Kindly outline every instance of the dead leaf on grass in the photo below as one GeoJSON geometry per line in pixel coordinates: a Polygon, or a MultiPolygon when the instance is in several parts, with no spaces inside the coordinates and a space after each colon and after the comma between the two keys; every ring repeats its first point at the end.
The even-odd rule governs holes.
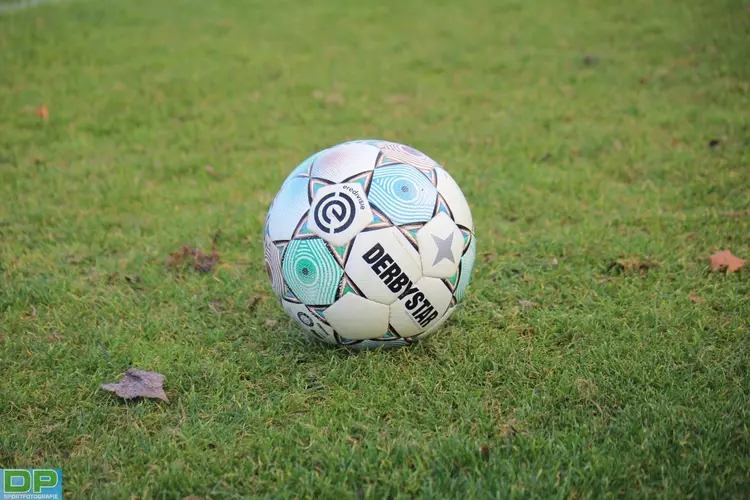
{"type": "Polygon", "coordinates": [[[48,109],[45,104],[41,104],[43,105],[35,110],[35,114],[40,117],[44,120],[48,119],[49,112],[48,114],[48,109]]]}
{"type": "Polygon", "coordinates": [[[176,268],[192,267],[193,271],[206,273],[211,272],[219,260],[219,255],[215,250],[208,254],[204,253],[201,249],[197,248],[182,247],[182,249],[173,253],[166,259],[166,266],[176,268]]]}
{"type": "Polygon", "coordinates": [[[101,389],[111,392],[124,399],[130,399],[142,397],[160,399],[168,403],[169,399],[163,389],[163,385],[165,378],[163,375],[155,372],[145,371],[134,368],[129,368],[122,379],[118,383],[104,384],[100,385],[101,389]]]}
{"type": "Polygon", "coordinates": [[[690,302],[695,303],[702,303],[704,299],[699,296],[695,295],[690,295],[689,298],[690,302]]]}
{"type": "Polygon", "coordinates": [[[196,272],[207,273],[213,271],[214,266],[219,262],[220,256],[216,249],[221,233],[219,229],[212,238],[211,253],[204,253],[201,249],[197,248],[182,247],[180,251],[174,252],[167,257],[165,264],[169,267],[176,269],[192,268],[196,272]]]}
{"type": "Polygon", "coordinates": [[[710,256],[709,259],[712,270],[717,271],[735,272],[740,270],[744,266],[745,262],[744,260],[735,256],[729,250],[722,250],[710,256]]]}

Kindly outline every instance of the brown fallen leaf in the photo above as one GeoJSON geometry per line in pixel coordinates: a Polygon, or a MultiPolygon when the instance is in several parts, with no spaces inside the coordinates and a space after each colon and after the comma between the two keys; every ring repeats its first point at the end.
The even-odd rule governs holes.
{"type": "Polygon", "coordinates": [[[699,296],[695,295],[690,295],[689,298],[690,302],[695,303],[701,303],[703,302],[703,298],[699,296]]]}
{"type": "Polygon", "coordinates": [[[197,248],[184,247],[180,250],[169,255],[165,262],[168,267],[176,268],[192,267],[193,271],[207,273],[212,271],[214,267],[219,261],[220,255],[215,249],[215,244],[210,255],[197,248]]]}
{"type": "Polygon", "coordinates": [[[43,120],[47,120],[48,118],[48,110],[45,104],[42,104],[42,106],[36,109],[35,112],[38,116],[40,116],[43,120]]]}
{"type": "Polygon", "coordinates": [[[744,260],[735,256],[729,250],[722,250],[710,256],[709,259],[711,267],[714,271],[719,271],[726,270],[726,272],[735,272],[739,270],[744,266],[745,262],[744,260]]]}
{"type": "Polygon", "coordinates": [[[122,379],[118,383],[104,384],[100,385],[101,389],[111,392],[124,399],[130,399],[142,397],[160,399],[168,403],[169,399],[163,389],[163,385],[165,378],[163,375],[155,372],[145,371],[134,368],[129,368],[122,379]]]}

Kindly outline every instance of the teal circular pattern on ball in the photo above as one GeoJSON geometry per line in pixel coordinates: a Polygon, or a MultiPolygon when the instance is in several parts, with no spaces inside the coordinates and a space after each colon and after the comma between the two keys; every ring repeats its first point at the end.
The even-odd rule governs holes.
{"type": "Polygon", "coordinates": [[[425,222],[431,219],[434,211],[438,193],[436,188],[424,174],[414,167],[402,164],[397,164],[378,168],[374,172],[368,198],[372,204],[382,211],[391,221],[398,225],[425,222]]]}
{"type": "Polygon", "coordinates": [[[318,238],[292,240],[287,247],[283,256],[282,273],[288,287],[301,302],[307,305],[329,305],[335,301],[338,286],[343,274],[343,270],[332,255],[324,241],[318,238]]]}

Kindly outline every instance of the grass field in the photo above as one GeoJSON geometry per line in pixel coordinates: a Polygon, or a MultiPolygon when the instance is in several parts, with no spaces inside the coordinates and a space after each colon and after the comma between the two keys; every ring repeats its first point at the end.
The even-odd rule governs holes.
{"type": "Polygon", "coordinates": [[[448,1],[388,0],[381,2],[73,0],[7,12],[0,19],[0,468],[62,466],[66,493],[74,498],[293,497],[333,498],[640,497],[746,498],[750,489],[750,271],[712,273],[706,258],[719,249],[750,259],[750,11],[745,1],[448,1]],[[303,158],[324,147],[355,138],[388,138],[420,149],[447,166],[473,206],[480,252],[468,297],[441,334],[409,350],[354,354],[305,343],[273,297],[263,269],[261,233],[267,206],[286,175],[303,158]],[[130,365],[164,373],[170,402],[125,403],[98,389],[101,383],[117,380],[130,365]],[[164,265],[168,255],[186,245],[207,249],[218,230],[220,263],[212,273],[174,272],[164,265]],[[45,104],[47,120],[35,112],[45,104]]]}

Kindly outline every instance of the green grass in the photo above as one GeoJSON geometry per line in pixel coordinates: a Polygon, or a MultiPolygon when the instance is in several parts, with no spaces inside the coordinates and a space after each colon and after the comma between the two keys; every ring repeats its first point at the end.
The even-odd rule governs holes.
{"type": "Polygon", "coordinates": [[[0,467],[63,467],[66,494],[78,498],[286,497],[343,498],[625,497],[746,497],[750,488],[750,313],[748,268],[731,275],[710,272],[706,257],[720,249],[750,259],[750,13],[743,1],[483,1],[279,2],[82,0],[45,5],[0,16],[0,467]],[[267,206],[289,170],[313,151],[353,138],[383,138],[411,144],[447,165],[473,206],[480,251],[468,297],[440,334],[409,350],[353,354],[305,343],[273,297],[264,273],[260,234],[267,206]],[[97,387],[118,378],[130,365],[165,373],[171,404],[122,402],[97,387]],[[206,247],[219,229],[221,262],[213,274],[173,273],[163,263],[181,245],[206,247]],[[656,263],[643,271],[609,269],[618,258],[656,263]],[[50,111],[46,122],[32,112],[44,103],[50,111]]]}

